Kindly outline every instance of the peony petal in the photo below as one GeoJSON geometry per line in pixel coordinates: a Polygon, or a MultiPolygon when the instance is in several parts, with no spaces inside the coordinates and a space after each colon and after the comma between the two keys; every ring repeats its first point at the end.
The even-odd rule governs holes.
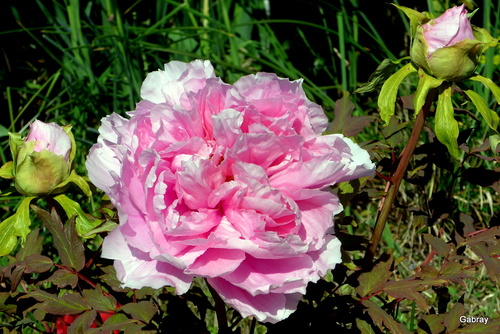
{"type": "Polygon", "coordinates": [[[280,293],[274,293],[252,296],[247,292],[233,285],[221,278],[209,278],[208,282],[218,293],[225,303],[233,307],[244,317],[255,316],[258,321],[275,323],[283,320],[290,316],[296,309],[302,295],[299,293],[286,294],[280,293]]]}

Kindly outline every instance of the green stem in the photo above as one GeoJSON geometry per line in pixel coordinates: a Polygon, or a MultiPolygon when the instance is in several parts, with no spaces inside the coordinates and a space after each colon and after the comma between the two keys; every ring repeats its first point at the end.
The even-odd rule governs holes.
{"type": "Polygon", "coordinates": [[[415,124],[407,144],[400,156],[400,159],[397,168],[388,184],[388,188],[386,196],[381,200],[383,201],[377,219],[368,250],[365,255],[365,263],[368,264],[372,262],[379,243],[388,217],[392,208],[402,180],[406,172],[408,165],[421,134],[426,118],[435,96],[435,90],[433,89],[428,94],[425,103],[417,117],[415,124]]]}

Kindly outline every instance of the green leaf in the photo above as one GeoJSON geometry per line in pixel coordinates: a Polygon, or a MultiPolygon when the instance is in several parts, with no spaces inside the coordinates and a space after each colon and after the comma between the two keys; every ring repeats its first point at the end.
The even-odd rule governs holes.
{"type": "Polygon", "coordinates": [[[152,302],[148,301],[141,301],[137,303],[129,303],[121,307],[121,310],[129,314],[134,318],[145,323],[149,323],[157,311],[156,307],[152,302]]]}
{"type": "Polygon", "coordinates": [[[418,25],[422,24],[428,21],[430,19],[425,14],[404,6],[400,6],[395,4],[392,4],[400,10],[403,11],[410,20],[411,29],[410,33],[412,38],[415,35],[418,25]]]}
{"type": "Polygon", "coordinates": [[[356,288],[356,292],[363,298],[369,294],[381,291],[384,285],[391,275],[392,273],[390,269],[393,263],[393,258],[392,253],[386,261],[377,263],[370,272],[366,272],[361,274],[358,279],[359,284],[356,288]]]}
{"type": "Polygon", "coordinates": [[[0,223],[0,257],[9,254],[17,244],[18,236],[24,242],[27,236],[30,232],[29,225],[30,227],[31,222],[29,214],[29,203],[36,197],[25,197],[14,214],[0,223]]]}
{"type": "Polygon", "coordinates": [[[40,302],[29,309],[41,309],[49,313],[59,315],[72,315],[81,313],[84,311],[89,309],[88,305],[82,298],[79,294],[73,294],[67,293],[61,296],[51,294],[41,290],[37,290],[30,292],[20,298],[24,299],[27,298],[33,298],[40,302]]]}
{"type": "Polygon", "coordinates": [[[356,325],[357,329],[362,333],[360,334],[375,334],[375,332],[373,329],[370,324],[369,324],[365,321],[359,318],[356,318],[356,325]]]}
{"type": "Polygon", "coordinates": [[[440,93],[438,99],[435,118],[435,126],[434,130],[439,141],[445,145],[453,158],[458,159],[458,145],[457,140],[459,132],[458,123],[454,117],[454,110],[451,99],[452,89],[452,85],[447,85],[447,87],[440,89],[440,93]]]}
{"type": "Polygon", "coordinates": [[[487,103],[480,95],[475,92],[471,90],[466,90],[464,91],[481,114],[490,128],[497,132],[497,130],[499,123],[499,117],[497,113],[489,108],[487,103]]]}
{"type": "Polygon", "coordinates": [[[490,144],[490,148],[495,154],[498,145],[500,144],[500,135],[498,134],[494,134],[489,137],[490,144]]]}
{"type": "Polygon", "coordinates": [[[8,136],[8,129],[2,125],[0,125],[0,137],[3,137],[8,136]]]}
{"type": "MultiPolygon", "coordinates": [[[[422,333],[428,333],[428,330],[430,330],[430,333],[434,334],[443,333],[445,329],[445,327],[443,323],[444,319],[444,314],[437,315],[435,314],[427,314],[422,317],[422,321],[426,323],[427,327],[422,333]]],[[[419,327],[424,327],[419,322],[419,327]]],[[[421,333],[420,330],[419,333],[421,333]]]]}
{"type": "Polygon", "coordinates": [[[60,218],[54,208],[51,214],[44,210],[35,206],[31,206],[40,219],[45,227],[49,230],[52,235],[55,248],[56,248],[61,259],[62,264],[77,271],[83,269],[85,263],[84,248],[82,243],[75,229],[74,220],[70,219],[64,229],[60,218]]]}
{"type": "Polygon", "coordinates": [[[69,176],[62,182],[58,184],[55,190],[57,194],[57,189],[61,189],[66,187],[69,183],[72,183],[76,185],[85,195],[89,197],[92,196],[88,182],[82,177],[78,175],[75,171],[76,170],[72,170],[69,176]]]}
{"type": "Polygon", "coordinates": [[[411,73],[416,72],[415,67],[410,63],[408,63],[386,80],[382,87],[378,100],[378,107],[379,105],[381,119],[387,124],[389,123],[390,117],[394,114],[395,110],[395,104],[397,96],[398,88],[402,81],[407,76],[411,73]]]}
{"type": "Polygon", "coordinates": [[[414,99],[415,115],[418,115],[424,105],[430,90],[439,87],[443,83],[444,79],[438,79],[425,73],[425,71],[421,68],[419,68],[418,73],[420,78],[418,84],[414,99]]]}
{"type": "Polygon", "coordinates": [[[375,71],[375,72],[371,74],[369,78],[367,83],[354,91],[354,93],[367,93],[375,90],[378,86],[383,84],[394,72],[397,67],[397,63],[389,59],[384,59],[379,65],[375,71]]]}
{"type": "Polygon", "coordinates": [[[489,88],[496,100],[499,105],[500,103],[500,87],[495,84],[491,79],[484,77],[480,75],[476,75],[469,78],[472,80],[477,81],[482,83],[487,87],[489,88]]]}
{"type": "Polygon", "coordinates": [[[6,163],[0,168],[0,177],[4,178],[9,179],[13,178],[13,161],[10,161],[6,163]]]}
{"type": "Polygon", "coordinates": [[[76,228],[78,235],[82,236],[87,234],[91,230],[95,228],[101,224],[101,220],[94,219],[86,215],[84,211],[81,209],[80,204],[72,200],[62,193],[61,195],[55,196],[54,199],[61,205],[65,212],[68,217],[72,217],[76,215],[76,228]]]}

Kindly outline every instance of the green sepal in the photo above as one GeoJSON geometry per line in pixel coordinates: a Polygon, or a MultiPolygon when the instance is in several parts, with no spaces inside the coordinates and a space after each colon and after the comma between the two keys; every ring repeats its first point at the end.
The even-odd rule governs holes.
{"type": "MultiPolygon", "coordinates": [[[[15,167],[17,164],[17,157],[19,150],[21,146],[24,142],[20,134],[16,133],[13,133],[9,132],[9,144],[13,160],[15,167]]],[[[13,172],[15,177],[15,168],[14,168],[13,172]]]]}
{"type": "Polygon", "coordinates": [[[77,232],[80,236],[84,236],[91,230],[103,223],[99,220],[90,218],[91,217],[87,216],[78,203],[72,200],[62,193],[61,195],[55,196],[54,198],[61,206],[69,219],[76,214],[76,228],[77,232]]]}
{"type": "Polygon", "coordinates": [[[69,176],[64,181],[57,185],[53,192],[55,194],[61,193],[62,192],[66,189],[67,189],[69,183],[72,183],[76,185],[85,195],[89,197],[93,195],[92,194],[89,186],[87,181],[76,173],[75,170],[72,170],[69,176]]]}
{"type": "Polygon", "coordinates": [[[499,124],[499,117],[497,113],[489,108],[487,103],[480,95],[475,92],[471,90],[463,90],[467,95],[476,108],[482,116],[490,128],[498,133],[497,129],[499,124]]]}
{"type": "Polygon", "coordinates": [[[404,6],[400,6],[395,4],[392,4],[400,10],[404,12],[406,16],[410,19],[411,32],[411,37],[415,36],[416,31],[418,26],[424,24],[430,20],[430,18],[426,15],[425,11],[424,13],[419,12],[415,10],[404,6]]]}
{"type": "Polygon", "coordinates": [[[470,77],[471,80],[480,82],[484,84],[485,86],[489,88],[498,104],[500,104],[500,87],[495,84],[491,79],[484,77],[480,75],[477,75],[470,77]]]}
{"type": "Polygon", "coordinates": [[[410,63],[408,63],[386,80],[381,89],[380,94],[378,100],[378,105],[380,109],[380,114],[381,118],[385,123],[386,126],[389,123],[390,117],[394,114],[395,110],[395,103],[397,96],[398,88],[402,81],[406,77],[411,73],[416,72],[415,67],[410,63]]]}
{"type": "Polygon", "coordinates": [[[30,232],[29,226],[31,225],[29,210],[30,202],[36,197],[25,197],[14,214],[0,223],[0,256],[4,256],[9,254],[14,249],[17,244],[18,238],[21,238],[21,242],[23,243],[30,232]]]}
{"type": "Polygon", "coordinates": [[[418,114],[424,105],[428,94],[430,90],[438,87],[442,84],[444,80],[435,78],[429,75],[421,68],[419,68],[418,73],[420,78],[418,84],[416,92],[414,98],[415,116],[418,114]]]}
{"type": "Polygon", "coordinates": [[[14,177],[13,172],[13,161],[10,161],[6,163],[1,167],[0,168],[0,177],[8,179],[10,179],[14,177]]]}
{"type": "Polygon", "coordinates": [[[454,110],[451,97],[452,91],[452,85],[448,83],[447,87],[441,86],[438,98],[435,119],[435,125],[434,130],[439,141],[445,145],[453,158],[458,159],[458,145],[457,140],[459,132],[458,123],[454,117],[454,110]]]}
{"type": "Polygon", "coordinates": [[[498,39],[492,37],[491,35],[486,29],[482,28],[472,25],[473,33],[475,38],[482,43],[482,52],[486,51],[487,49],[491,47],[495,47],[498,43],[498,39]]]}
{"type": "Polygon", "coordinates": [[[71,148],[69,158],[69,163],[71,164],[73,161],[76,154],[76,143],[74,137],[74,136],[71,131],[72,126],[69,124],[61,128],[68,134],[71,142],[71,148]]]}

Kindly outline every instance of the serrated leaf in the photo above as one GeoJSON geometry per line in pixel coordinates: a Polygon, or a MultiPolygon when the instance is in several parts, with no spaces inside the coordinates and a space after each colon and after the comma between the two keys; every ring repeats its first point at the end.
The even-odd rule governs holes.
{"type": "Polygon", "coordinates": [[[492,130],[497,131],[499,123],[499,117],[497,113],[489,108],[487,103],[480,95],[475,92],[471,90],[463,90],[467,95],[488,125],[492,130]]]}
{"type": "Polygon", "coordinates": [[[460,284],[464,286],[465,286],[463,279],[474,279],[473,277],[464,273],[463,265],[459,263],[454,261],[449,261],[451,262],[447,262],[441,270],[439,276],[444,279],[448,280],[456,284],[460,284]]]}
{"type": "MultiPolygon", "coordinates": [[[[460,246],[468,245],[471,246],[476,244],[480,242],[484,242],[491,243],[497,242],[496,237],[500,235],[500,226],[494,226],[490,228],[481,232],[475,234],[466,238],[467,239],[463,242],[462,242],[460,246]]],[[[474,230],[472,227],[471,230],[474,234],[474,230]]],[[[470,235],[470,232],[466,233],[470,235]]]]}
{"type": "Polygon", "coordinates": [[[387,261],[377,263],[370,272],[366,272],[361,274],[358,279],[359,284],[356,288],[356,292],[362,297],[364,297],[372,293],[382,290],[386,281],[388,280],[392,273],[390,269],[393,263],[393,257],[392,253],[387,261]]]}
{"type": "Polygon", "coordinates": [[[48,279],[41,282],[39,283],[41,284],[50,283],[54,284],[60,288],[64,288],[68,286],[72,287],[70,288],[75,288],[78,282],[78,275],[75,273],[66,269],[61,268],[61,269],[56,270],[48,279]]]}
{"type": "Polygon", "coordinates": [[[365,300],[361,303],[367,307],[367,311],[370,316],[376,325],[384,332],[384,326],[388,328],[393,334],[405,334],[410,333],[405,327],[398,323],[388,314],[377,305],[373,302],[369,300],[365,300]]]}
{"type": "Polygon", "coordinates": [[[97,314],[96,310],[92,310],[85,312],[76,318],[67,329],[68,334],[86,334],[92,325],[96,318],[97,314]]]}
{"type": "Polygon", "coordinates": [[[418,73],[420,78],[418,84],[414,99],[415,117],[419,113],[424,105],[428,95],[431,89],[434,89],[438,87],[442,84],[444,80],[435,78],[425,73],[422,68],[419,68],[418,73]]]}
{"type": "Polygon", "coordinates": [[[111,311],[116,311],[117,306],[117,302],[115,298],[111,295],[104,295],[102,289],[99,285],[94,289],[91,290],[87,289],[82,291],[83,297],[88,304],[95,310],[104,312],[111,311]]]}
{"type": "Polygon", "coordinates": [[[334,111],[334,118],[332,123],[328,127],[326,131],[328,133],[341,133],[349,137],[353,137],[360,133],[364,129],[368,123],[372,122],[376,118],[372,116],[352,116],[352,112],[354,111],[355,107],[351,100],[348,92],[345,92],[342,98],[335,102],[334,111]]]}
{"type": "Polygon", "coordinates": [[[57,250],[63,265],[76,270],[79,271],[85,266],[84,248],[82,243],[76,232],[74,224],[74,220],[69,220],[64,229],[60,218],[54,208],[51,215],[47,211],[35,206],[31,206],[40,219],[45,227],[49,230],[53,238],[54,246],[57,250]]]}
{"type": "Polygon", "coordinates": [[[72,200],[62,193],[61,195],[55,196],[54,198],[62,207],[69,218],[76,216],[76,228],[78,235],[82,236],[86,234],[91,230],[95,228],[102,223],[101,221],[87,216],[78,203],[72,200]]]}
{"type": "Polygon", "coordinates": [[[485,86],[489,88],[498,104],[500,104],[500,87],[495,84],[491,79],[484,77],[480,75],[476,75],[469,78],[469,79],[483,83],[485,86]]]}
{"type": "Polygon", "coordinates": [[[439,141],[445,145],[453,158],[458,159],[458,145],[457,140],[459,132],[458,123],[454,117],[454,110],[451,98],[452,90],[452,86],[448,85],[445,89],[440,89],[440,93],[438,99],[435,118],[435,126],[434,130],[439,141]]]}
{"type": "Polygon", "coordinates": [[[464,313],[464,305],[461,303],[457,302],[451,309],[448,313],[445,314],[444,320],[444,324],[447,330],[447,332],[451,332],[458,328],[460,325],[460,318],[464,313]]]}
{"type": "Polygon", "coordinates": [[[148,301],[141,301],[137,303],[129,303],[119,308],[126,313],[130,314],[133,318],[145,323],[149,323],[157,311],[156,307],[152,302],[148,301]]]}
{"type": "Polygon", "coordinates": [[[30,292],[25,295],[20,297],[22,299],[29,298],[33,298],[40,302],[29,309],[42,309],[48,313],[58,315],[73,315],[81,313],[84,311],[89,309],[89,305],[85,303],[85,302],[79,294],[71,294],[67,293],[61,296],[58,296],[54,294],[50,294],[44,291],[40,290],[37,290],[30,292]]]}
{"type": "MultiPolygon", "coordinates": [[[[391,281],[386,283],[383,289],[387,294],[395,298],[414,300],[420,307],[427,311],[428,311],[428,306],[425,300],[422,295],[418,290],[421,286],[425,284],[425,280],[406,279],[402,280],[396,281],[391,281]]],[[[432,281],[436,281],[434,278],[432,281]]]]}
{"type": "Polygon", "coordinates": [[[424,239],[427,243],[431,245],[432,247],[436,252],[436,253],[445,258],[447,258],[451,251],[451,246],[446,243],[441,239],[433,236],[429,234],[424,234],[424,239]]]}
{"type": "Polygon", "coordinates": [[[398,90],[399,86],[403,80],[405,78],[411,73],[416,72],[415,67],[410,63],[408,63],[386,80],[381,89],[378,100],[378,104],[380,111],[380,116],[387,126],[392,115],[394,115],[395,109],[395,104],[398,90]]]}
{"type": "Polygon", "coordinates": [[[14,214],[0,223],[0,256],[5,256],[11,252],[17,244],[18,238],[21,238],[23,243],[30,231],[29,227],[31,224],[29,213],[29,208],[30,202],[36,197],[25,197],[14,214]]]}

